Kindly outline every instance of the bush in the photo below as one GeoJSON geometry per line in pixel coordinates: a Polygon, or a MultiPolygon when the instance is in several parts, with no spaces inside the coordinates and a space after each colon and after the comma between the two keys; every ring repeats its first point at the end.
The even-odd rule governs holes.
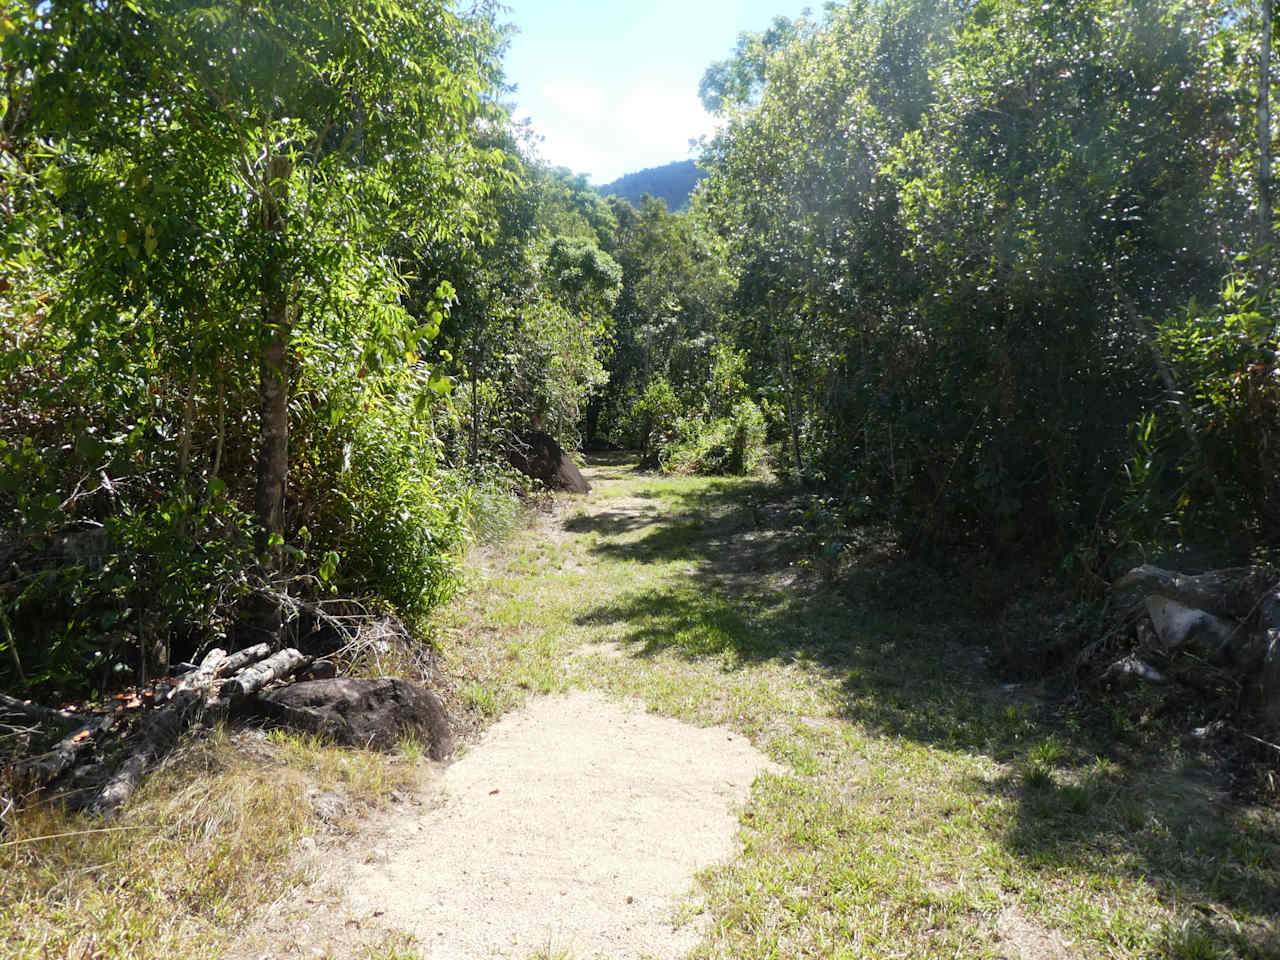
{"type": "MultiPolygon", "coordinates": [[[[433,607],[449,599],[460,586],[458,559],[470,538],[467,504],[459,485],[437,467],[439,442],[425,417],[417,412],[413,397],[423,393],[429,373],[411,368],[390,373],[379,381],[344,394],[329,394],[327,411],[300,425],[298,434],[310,436],[312,442],[295,457],[290,493],[299,505],[288,526],[298,532],[290,551],[298,570],[325,580],[327,589],[343,596],[386,603],[412,627],[433,607]]],[[[305,579],[295,589],[304,594],[312,589],[305,579]]]]}
{"type": "Polygon", "coordinates": [[[766,431],[764,417],[758,406],[750,400],[741,400],[733,406],[732,416],[707,422],[699,418],[688,418],[680,423],[680,439],[665,450],[662,459],[664,469],[670,472],[706,475],[746,475],[758,471],[764,463],[766,431]]]}
{"type": "Polygon", "coordinates": [[[638,442],[644,455],[643,461],[646,466],[655,467],[662,463],[664,450],[679,438],[683,411],[680,401],[668,380],[662,377],[657,377],[649,382],[630,413],[624,417],[618,429],[619,434],[633,439],[638,442]]]}
{"type": "Polygon", "coordinates": [[[1221,559],[1257,548],[1280,549],[1280,359],[1271,304],[1260,304],[1245,280],[1229,279],[1218,302],[1204,308],[1194,302],[1159,324],[1157,346],[1177,382],[1179,394],[1132,426],[1132,460],[1126,465],[1124,503],[1118,519],[1123,532],[1137,543],[1158,551],[1226,551],[1221,559]]]}

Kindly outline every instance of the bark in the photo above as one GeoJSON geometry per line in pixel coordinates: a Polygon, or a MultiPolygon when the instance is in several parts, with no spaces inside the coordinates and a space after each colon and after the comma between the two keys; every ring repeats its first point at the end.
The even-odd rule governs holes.
{"type": "Polygon", "coordinates": [[[292,648],[286,648],[267,658],[244,669],[222,687],[223,696],[232,698],[250,695],[260,690],[269,683],[290,677],[311,662],[311,658],[292,648]]]}
{"type": "Polygon", "coordinates": [[[291,168],[287,157],[273,157],[268,164],[262,199],[262,226],[272,237],[276,255],[264,270],[261,338],[259,364],[259,448],[256,469],[255,507],[258,524],[256,549],[271,571],[278,570],[281,558],[288,465],[288,409],[289,389],[287,363],[291,331],[287,287],[278,252],[285,238],[284,204],[291,168]]]}
{"type": "Polygon", "coordinates": [[[223,649],[215,648],[206,655],[197,669],[185,676],[167,702],[146,717],[133,741],[129,754],[88,806],[89,813],[105,815],[112,813],[133,794],[146,770],[154,761],[172,746],[206,702],[219,667],[228,655],[223,649]]]}

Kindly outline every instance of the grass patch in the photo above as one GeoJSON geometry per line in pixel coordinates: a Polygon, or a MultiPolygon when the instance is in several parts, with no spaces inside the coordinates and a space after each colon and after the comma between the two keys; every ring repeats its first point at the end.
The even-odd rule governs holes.
{"type": "Polygon", "coordinates": [[[887,539],[868,534],[843,553],[838,577],[812,568],[810,538],[796,527],[789,493],[751,481],[644,475],[615,457],[590,476],[596,491],[566,516],[544,520],[485,558],[486,578],[441,620],[447,660],[468,681],[466,696],[492,718],[536,692],[578,685],[642,699],[651,709],[695,724],[730,724],[788,769],[784,775],[761,777],[742,816],[742,854],[701,877],[702,898],[692,906],[709,920],[707,936],[695,955],[704,958],[1090,956],[1130,958],[1280,958],[1280,820],[1274,810],[1233,808],[1212,773],[1173,750],[1149,752],[1035,691],[1001,687],[986,668],[991,631],[980,602],[964,584],[902,560],[887,539]]]}
{"type": "Polygon", "coordinates": [[[310,799],[319,790],[343,797],[349,826],[390,792],[407,786],[417,775],[407,758],[334,748],[309,737],[274,733],[260,740],[219,728],[205,738],[187,742],[148,780],[118,819],[104,822],[42,804],[8,815],[0,841],[0,955],[7,958],[96,957],[167,958],[198,955],[213,956],[260,903],[268,902],[305,878],[294,852],[303,837],[344,827],[344,822],[324,824],[310,799]]]}

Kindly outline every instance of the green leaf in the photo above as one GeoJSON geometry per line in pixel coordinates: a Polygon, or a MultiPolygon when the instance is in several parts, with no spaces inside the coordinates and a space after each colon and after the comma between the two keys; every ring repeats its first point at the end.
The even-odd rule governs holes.
{"type": "Polygon", "coordinates": [[[428,388],[438,396],[444,396],[451,392],[454,386],[452,378],[439,372],[434,372],[428,382],[428,388]]]}

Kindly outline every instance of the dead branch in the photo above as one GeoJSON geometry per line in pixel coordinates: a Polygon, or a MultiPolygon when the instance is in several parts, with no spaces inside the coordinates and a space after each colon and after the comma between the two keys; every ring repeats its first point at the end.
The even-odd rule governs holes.
{"type": "Polygon", "coordinates": [[[235,673],[250,665],[271,656],[271,648],[269,644],[264,642],[247,648],[229,656],[218,666],[215,672],[215,677],[224,677],[235,673]]]}
{"type": "Polygon", "coordinates": [[[113,726],[113,719],[108,716],[93,719],[74,733],[64,738],[49,751],[43,754],[23,760],[17,767],[18,775],[38,785],[48,784],[74,764],[81,752],[93,744],[95,737],[108,731],[113,726]]]}
{"type": "Polygon", "coordinates": [[[176,741],[208,698],[219,666],[227,659],[226,651],[216,647],[207,654],[197,669],[184,677],[165,704],[148,715],[134,739],[133,749],[87,807],[95,814],[111,814],[136,790],[147,767],[176,741]]]}
{"type": "Polygon", "coordinates": [[[38,725],[50,724],[61,730],[71,730],[84,723],[84,718],[68,711],[52,709],[29,701],[20,700],[4,694],[0,694],[0,718],[17,719],[38,725]]]}
{"type": "Polygon", "coordinates": [[[286,648],[261,661],[243,669],[223,686],[222,691],[223,696],[232,698],[251,695],[273,681],[286,679],[302,668],[310,664],[311,659],[294,648],[286,648]]]}

